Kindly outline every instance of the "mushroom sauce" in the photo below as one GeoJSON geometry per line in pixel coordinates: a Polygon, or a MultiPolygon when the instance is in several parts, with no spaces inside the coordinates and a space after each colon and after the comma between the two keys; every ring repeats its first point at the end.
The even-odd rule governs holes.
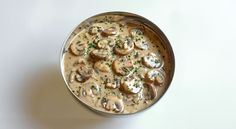
{"type": "Polygon", "coordinates": [[[96,110],[103,112],[115,114],[128,114],[137,112],[150,106],[158,100],[166,89],[167,82],[170,77],[170,65],[168,59],[168,53],[161,41],[151,29],[137,20],[120,15],[107,15],[95,16],[80,24],[74,31],[69,38],[65,46],[63,53],[63,75],[70,90],[84,104],[96,110]]]}

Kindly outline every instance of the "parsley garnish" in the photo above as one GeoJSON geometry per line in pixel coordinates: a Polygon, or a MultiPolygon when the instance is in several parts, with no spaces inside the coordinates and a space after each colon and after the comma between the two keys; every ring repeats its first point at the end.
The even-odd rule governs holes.
{"type": "Polygon", "coordinates": [[[89,42],[91,43],[88,43],[88,48],[95,48],[96,46],[93,42],[89,42]]]}

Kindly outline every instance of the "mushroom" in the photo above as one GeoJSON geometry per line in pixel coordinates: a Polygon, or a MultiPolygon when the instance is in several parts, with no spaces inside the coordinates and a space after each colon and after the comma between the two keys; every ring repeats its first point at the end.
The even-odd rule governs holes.
{"type": "Polygon", "coordinates": [[[88,96],[93,98],[98,95],[99,95],[101,91],[100,92],[100,88],[99,85],[95,82],[90,81],[86,83],[81,87],[80,92],[80,93],[83,97],[87,97],[88,96]]]}
{"type": "Polygon", "coordinates": [[[145,83],[144,85],[144,89],[146,90],[143,90],[143,94],[144,98],[148,100],[152,100],[156,98],[157,96],[157,89],[153,84],[149,83],[145,83]]]}
{"type": "Polygon", "coordinates": [[[101,34],[102,34],[102,36],[106,37],[114,35],[118,34],[117,33],[117,29],[115,27],[111,27],[109,28],[108,28],[104,30],[103,30],[101,34]]]}
{"type": "Polygon", "coordinates": [[[132,37],[134,37],[138,36],[143,35],[143,31],[140,30],[142,29],[136,28],[131,28],[133,29],[129,29],[131,30],[129,31],[132,37]]]}
{"type": "Polygon", "coordinates": [[[124,75],[128,75],[134,67],[133,64],[134,63],[130,60],[126,60],[123,58],[119,58],[121,59],[116,59],[113,63],[113,70],[114,70],[116,74],[124,76],[124,75]]]}
{"type": "Polygon", "coordinates": [[[157,68],[162,67],[164,63],[162,59],[160,57],[153,53],[148,53],[147,55],[142,58],[143,59],[143,63],[146,67],[151,68],[157,68]]]}
{"type": "Polygon", "coordinates": [[[95,35],[100,32],[102,31],[102,27],[98,26],[91,26],[88,31],[89,34],[91,35],[95,35]]]}
{"type": "Polygon", "coordinates": [[[152,69],[154,70],[150,70],[149,73],[148,71],[145,77],[145,81],[148,83],[154,83],[154,85],[156,85],[161,86],[162,82],[163,84],[165,80],[165,74],[163,70],[152,69]]]}
{"type": "Polygon", "coordinates": [[[79,64],[86,64],[87,63],[85,59],[83,58],[79,58],[78,61],[79,64]]]}
{"type": "Polygon", "coordinates": [[[112,89],[118,88],[117,87],[117,86],[114,82],[112,83],[106,83],[106,87],[112,89]]]}
{"type": "Polygon", "coordinates": [[[122,99],[120,99],[116,96],[112,95],[107,95],[103,97],[101,101],[101,104],[104,109],[108,111],[113,111],[117,113],[119,113],[123,112],[124,108],[124,104],[122,99]]]}
{"type": "Polygon", "coordinates": [[[94,65],[94,69],[98,70],[102,72],[109,72],[110,70],[108,63],[109,62],[103,61],[97,61],[94,65]]]}
{"type": "Polygon", "coordinates": [[[127,37],[121,40],[118,40],[116,41],[115,52],[120,55],[126,55],[132,52],[134,48],[134,44],[132,40],[130,39],[132,38],[127,37]]]}
{"type": "Polygon", "coordinates": [[[78,74],[75,75],[75,79],[79,82],[84,82],[89,79],[92,75],[93,73],[93,69],[92,68],[88,68],[85,64],[79,64],[77,67],[76,73],[78,74]]]}
{"type": "Polygon", "coordinates": [[[137,69],[137,75],[142,79],[144,79],[147,72],[147,68],[141,67],[137,69]]]}
{"type": "Polygon", "coordinates": [[[134,41],[135,46],[140,49],[143,50],[147,50],[149,47],[147,40],[146,40],[142,38],[135,38],[134,41]]]}
{"type": "Polygon", "coordinates": [[[98,60],[107,59],[108,58],[110,54],[108,50],[104,49],[95,49],[91,51],[90,55],[94,58],[98,60]]]}
{"type": "Polygon", "coordinates": [[[103,40],[99,40],[97,44],[97,47],[101,49],[107,49],[111,47],[114,47],[115,43],[113,39],[101,39],[103,40]]]}
{"type": "Polygon", "coordinates": [[[129,77],[128,76],[121,79],[121,85],[120,89],[126,93],[132,94],[136,94],[140,92],[143,87],[143,86],[141,82],[141,81],[134,77],[133,76],[129,77]]]}
{"type": "Polygon", "coordinates": [[[120,80],[116,79],[115,78],[114,82],[112,82],[109,80],[107,81],[105,86],[107,87],[105,88],[114,89],[115,89],[119,87],[120,85],[120,80]]]}
{"type": "Polygon", "coordinates": [[[76,43],[72,43],[70,47],[70,49],[72,53],[73,54],[77,56],[80,56],[85,54],[86,50],[87,44],[79,41],[76,43]]]}
{"type": "Polygon", "coordinates": [[[75,76],[76,76],[76,72],[75,71],[71,71],[70,75],[69,76],[69,81],[70,83],[74,82],[75,76]]]}
{"type": "Polygon", "coordinates": [[[139,104],[140,101],[144,98],[143,95],[143,90],[142,92],[143,88],[138,94],[126,94],[123,98],[123,102],[124,100],[125,105],[130,106],[134,106],[134,104],[139,104]]]}

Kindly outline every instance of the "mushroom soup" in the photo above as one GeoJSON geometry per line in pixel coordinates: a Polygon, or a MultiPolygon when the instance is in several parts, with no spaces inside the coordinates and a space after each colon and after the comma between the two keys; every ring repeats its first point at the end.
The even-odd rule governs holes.
{"type": "Polygon", "coordinates": [[[66,83],[71,92],[83,103],[93,109],[99,111],[112,114],[131,114],[142,110],[150,106],[158,100],[164,93],[167,89],[172,79],[174,67],[172,51],[171,47],[165,44],[165,40],[161,39],[153,29],[137,19],[133,16],[127,16],[116,13],[108,13],[95,16],[88,19],[79,25],[73,32],[65,44],[62,55],[62,73],[66,83]]]}

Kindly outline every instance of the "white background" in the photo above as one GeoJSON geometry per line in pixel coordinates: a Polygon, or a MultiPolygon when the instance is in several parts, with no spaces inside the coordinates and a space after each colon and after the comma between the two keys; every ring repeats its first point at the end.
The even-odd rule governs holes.
{"type": "Polygon", "coordinates": [[[236,59],[236,0],[137,0],[119,0],[115,1],[107,0],[85,0],[87,1],[75,0],[0,0],[0,113],[0,129],[68,129],[72,128],[81,129],[144,129],[148,128],[169,129],[235,129],[236,127],[236,59]],[[176,69],[173,81],[169,89],[162,99],[154,106],[150,109],[144,112],[129,116],[121,117],[107,117],[99,115],[86,109],[77,102],[69,93],[60,75],[59,68],[59,54],[63,42],[74,27],[82,21],[90,16],[107,11],[126,11],[136,13],[145,17],[152,21],[160,27],[169,39],[172,45],[176,59],[176,69]]]}

